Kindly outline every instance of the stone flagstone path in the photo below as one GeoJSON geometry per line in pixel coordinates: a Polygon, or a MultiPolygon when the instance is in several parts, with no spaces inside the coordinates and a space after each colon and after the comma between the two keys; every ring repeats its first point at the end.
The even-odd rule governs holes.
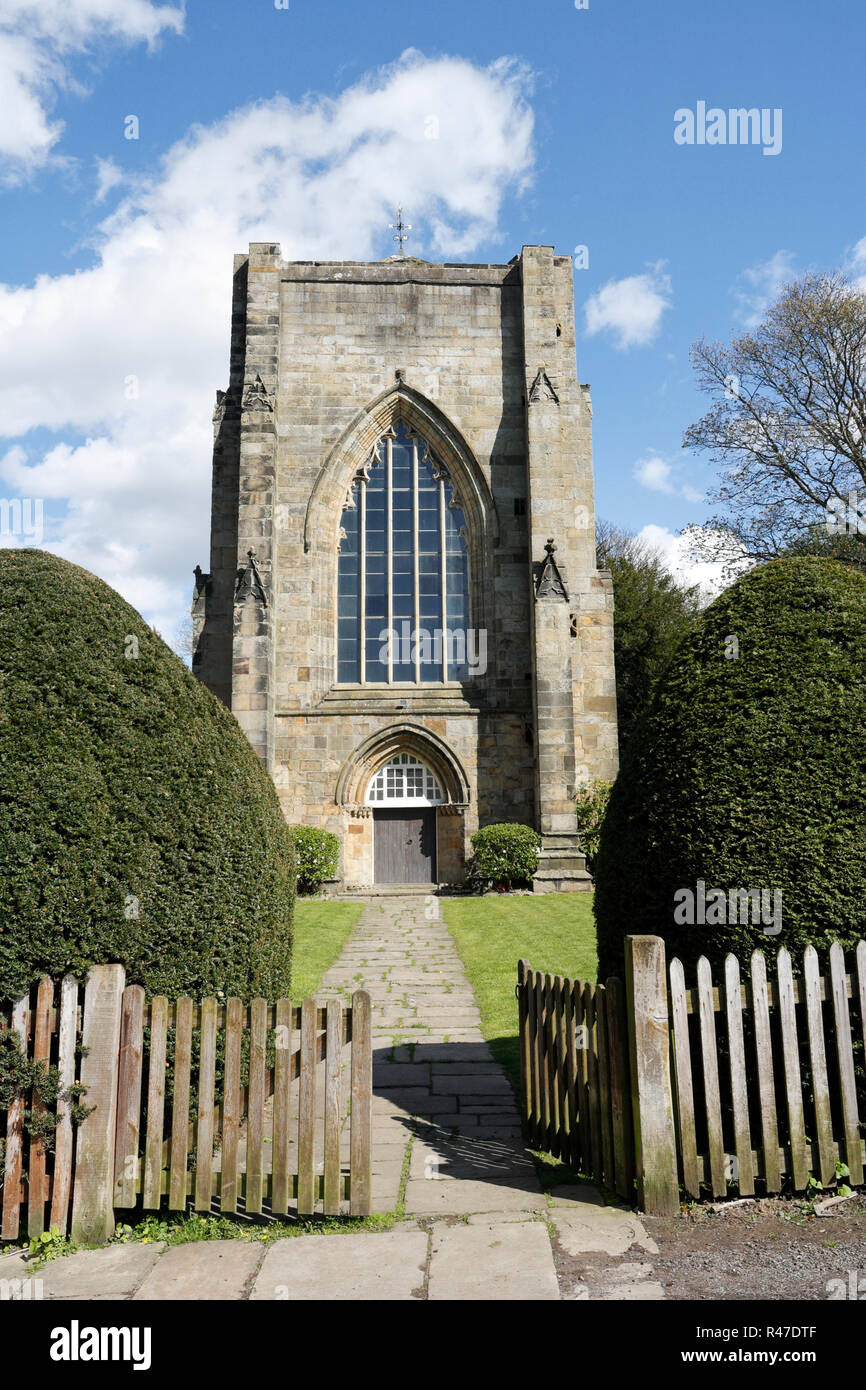
{"type": "Polygon", "coordinates": [[[325,976],[317,996],[350,998],[356,988],[368,990],[373,1002],[374,1044],[373,1069],[373,1210],[392,1212],[398,1203],[404,1160],[410,1155],[404,1207],[407,1215],[451,1215],[498,1211],[543,1211],[545,1203],[532,1160],[523,1143],[514,1094],[482,1035],[480,1014],[453,939],[441,918],[441,902],[433,896],[381,897],[368,902],[342,955],[325,976]]]}

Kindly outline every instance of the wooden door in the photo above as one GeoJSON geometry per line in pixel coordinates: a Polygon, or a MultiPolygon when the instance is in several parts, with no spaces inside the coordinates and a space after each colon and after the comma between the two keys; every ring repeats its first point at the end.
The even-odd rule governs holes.
{"type": "Polygon", "coordinates": [[[374,812],[374,882],[384,884],[431,883],[435,881],[436,863],[436,837],[435,810],[423,808],[376,808],[374,812]]]}

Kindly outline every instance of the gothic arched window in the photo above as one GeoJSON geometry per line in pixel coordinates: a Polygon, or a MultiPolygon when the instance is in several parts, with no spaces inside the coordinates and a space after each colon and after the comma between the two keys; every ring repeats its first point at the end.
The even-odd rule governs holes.
{"type": "Polygon", "coordinates": [[[344,510],[338,562],[338,633],[337,678],[339,683],[439,682],[466,679],[469,635],[468,570],[465,519],[448,472],[425,443],[400,423],[377,442],[351,487],[344,510]]]}

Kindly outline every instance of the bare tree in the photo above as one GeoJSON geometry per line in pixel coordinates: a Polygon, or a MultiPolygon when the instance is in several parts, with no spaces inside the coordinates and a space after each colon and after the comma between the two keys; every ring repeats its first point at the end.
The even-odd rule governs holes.
{"type": "Polygon", "coordinates": [[[177,622],[174,632],[173,639],[170,644],[175,652],[190,666],[194,649],[194,628],[191,614],[187,614],[177,622]]]}
{"type": "Polygon", "coordinates": [[[709,602],[709,597],[704,600],[699,585],[693,585],[681,579],[669,562],[662,547],[630,529],[619,526],[601,517],[596,518],[596,562],[599,569],[610,569],[614,560],[625,560],[633,565],[649,568],[659,574],[664,573],[675,587],[695,593],[703,601],[709,602]]]}
{"type": "Polygon", "coordinates": [[[856,519],[858,489],[861,506],[866,498],[866,296],[841,272],[809,275],[785,287],[758,327],[726,345],[701,339],[691,350],[701,389],[713,400],[711,411],[685,432],[684,447],[708,453],[722,468],[719,486],[709,497],[721,510],[702,527],[688,527],[686,533],[700,557],[724,561],[729,572],[736,571],[746,559],[767,560],[784,553],[822,547],[826,536],[845,534],[842,559],[866,552],[866,517],[861,530],[856,519]]]}
{"type": "Polygon", "coordinates": [[[666,567],[661,547],[654,546],[637,535],[634,531],[621,527],[601,517],[596,518],[596,561],[599,568],[610,568],[610,562],[615,559],[624,559],[634,564],[649,563],[661,569],[666,567]]]}

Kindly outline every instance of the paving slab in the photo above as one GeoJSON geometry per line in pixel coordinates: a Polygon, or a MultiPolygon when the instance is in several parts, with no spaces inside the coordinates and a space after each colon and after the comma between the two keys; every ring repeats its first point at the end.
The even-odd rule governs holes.
{"type": "Polygon", "coordinates": [[[149,1244],[131,1243],[114,1245],[99,1249],[82,1251],[50,1261],[35,1275],[43,1281],[44,1299],[49,1300],[84,1300],[103,1299],[129,1300],[157,1263],[164,1248],[162,1243],[149,1244]]]}
{"type": "Polygon", "coordinates": [[[447,1095],[433,1095],[428,1090],[411,1099],[392,1097],[385,1092],[375,1099],[383,1114],[398,1113],[408,1116],[428,1116],[439,1115],[456,1116],[458,1108],[456,1096],[447,1095]]]}
{"type": "Polygon", "coordinates": [[[588,1279],[590,1300],[597,1299],[603,1301],[665,1301],[666,1297],[662,1284],[652,1278],[653,1268],[649,1263],[626,1262],[617,1266],[606,1269],[600,1279],[588,1279]]]}
{"type": "Polygon", "coordinates": [[[28,1273],[28,1264],[32,1271],[33,1260],[28,1257],[27,1251],[12,1251],[0,1256],[0,1280],[26,1277],[28,1273]]]}
{"type": "Polygon", "coordinates": [[[551,1189],[549,1195],[553,1206],[572,1210],[577,1204],[588,1203],[599,1206],[606,1205],[600,1190],[594,1184],[562,1184],[551,1189]]]}
{"type": "Polygon", "coordinates": [[[407,1182],[405,1198],[405,1211],[413,1215],[456,1215],[507,1210],[545,1210],[544,1196],[529,1189],[523,1190],[517,1186],[468,1179],[439,1181],[418,1179],[407,1182]]]}
{"type": "Polygon", "coordinates": [[[429,1301],[552,1301],[560,1298],[548,1233],[543,1223],[505,1223],[501,1221],[433,1228],[428,1289],[429,1301]]]}
{"type": "Polygon", "coordinates": [[[207,1301],[243,1299],[263,1256],[263,1246],[243,1240],[215,1240],[170,1247],[161,1257],[136,1292],[134,1301],[175,1301],[184,1300],[207,1301]]]}
{"type": "Polygon", "coordinates": [[[537,1184],[535,1169],[531,1156],[510,1140],[491,1137],[485,1132],[458,1133],[444,1132],[442,1128],[429,1129],[420,1124],[416,1140],[413,1146],[410,1165],[410,1176],[415,1177],[428,1173],[432,1164],[438,1167],[440,1176],[454,1178],[518,1178],[522,1183],[537,1184]]]}
{"type": "Polygon", "coordinates": [[[485,1139],[492,1136],[515,1143],[521,1140],[522,1131],[519,1124],[504,1124],[500,1116],[481,1111],[470,1114],[462,1112],[459,1117],[458,1133],[485,1139]]]}
{"type": "Polygon", "coordinates": [[[432,1080],[432,1088],[435,1093],[454,1094],[471,1098],[481,1095],[492,1095],[505,1098],[513,1105],[513,1093],[509,1084],[501,1071],[497,1074],[487,1074],[469,1073],[465,1070],[457,1074],[452,1074],[449,1070],[439,1066],[434,1073],[432,1080]]]}
{"type": "Polygon", "coordinates": [[[447,1077],[451,1078],[472,1076],[476,1077],[493,1076],[502,1078],[502,1070],[499,1064],[479,1060],[475,1062],[459,1061],[430,1062],[433,1078],[447,1077]]]}
{"type": "MultiPolygon", "coordinates": [[[[458,1060],[463,1063],[476,1061],[491,1062],[492,1056],[488,1043],[482,1042],[466,1041],[458,1045],[435,1043],[425,1041],[416,1045],[414,1051],[414,1060],[429,1061],[443,1063],[458,1060]]],[[[409,1060],[409,1047],[405,1044],[395,1048],[394,1055],[397,1061],[409,1060]]]]}
{"type": "Polygon", "coordinates": [[[382,1233],[362,1233],[330,1236],[309,1235],[278,1241],[269,1247],[253,1288],[251,1301],[404,1301],[423,1296],[429,1237],[423,1231],[399,1229],[382,1233]]]}
{"type": "Polygon", "coordinates": [[[482,1136],[487,1139],[492,1135],[497,1135],[502,1139],[510,1139],[513,1143],[519,1136],[520,1142],[514,1145],[523,1152],[522,1132],[519,1123],[515,1125],[508,1125],[502,1112],[496,1111],[479,1110],[471,1113],[462,1113],[461,1118],[461,1128],[464,1124],[468,1131],[475,1125],[487,1132],[482,1136]]]}
{"type": "Polygon", "coordinates": [[[430,1080],[430,1063],[409,1063],[379,1062],[374,1059],[373,1068],[373,1081],[375,1090],[387,1087],[395,1088],[423,1086],[429,1090],[430,1080]]]}
{"type": "Polygon", "coordinates": [[[385,1163],[390,1162],[402,1164],[406,1147],[406,1141],[392,1141],[388,1139],[376,1141],[374,1136],[373,1149],[373,1162],[378,1163],[385,1163]]]}
{"type": "Polygon", "coordinates": [[[571,1256],[594,1253],[600,1253],[615,1256],[623,1255],[633,1247],[652,1253],[658,1253],[657,1246],[648,1236],[640,1220],[631,1211],[585,1203],[578,1209],[555,1208],[550,1215],[557,1237],[566,1253],[571,1256]]]}
{"type": "Polygon", "coordinates": [[[0,1256],[0,1302],[23,1301],[40,1301],[45,1297],[41,1270],[34,1270],[35,1261],[27,1257],[27,1252],[22,1251],[0,1256]]]}
{"type": "Polygon", "coordinates": [[[509,1224],[538,1222],[544,1220],[544,1213],[540,1211],[509,1211],[468,1214],[465,1218],[469,1225],[489,1225],[503,1223],[509,1224]]]}
{"type": "Polygon", "coordinates": [[[459,1110],[461,1115],[468,1116],[481,1115],[499,1122],[513,1116],[513,1108],[509,1105],[504,1105],[503,1100],[490,1096],[465,1096],[460,1098],[459,1110]]]}

